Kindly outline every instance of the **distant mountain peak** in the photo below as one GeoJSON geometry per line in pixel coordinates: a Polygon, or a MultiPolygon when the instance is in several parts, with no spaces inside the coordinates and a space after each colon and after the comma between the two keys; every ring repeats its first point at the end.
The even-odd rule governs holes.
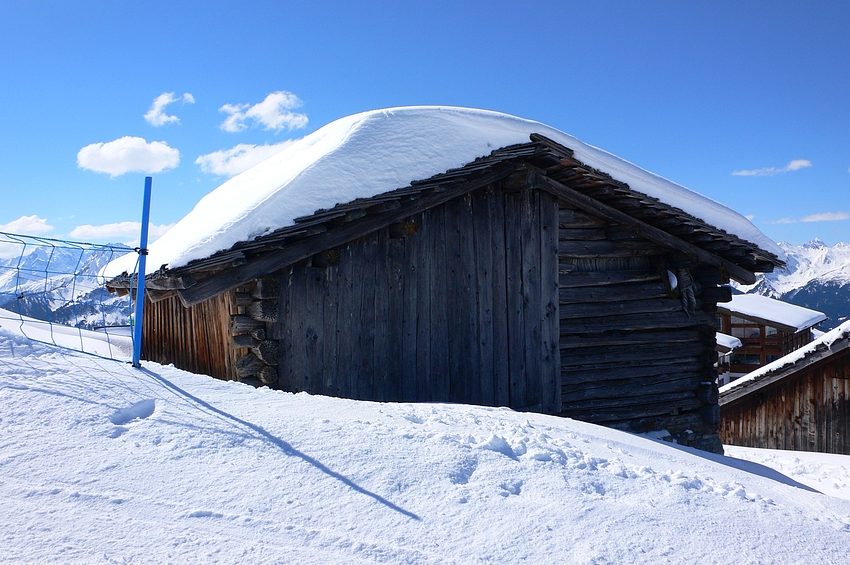
{"type": "Polygon", "coordinates": [[[756,284],[747,286],[735,285],[740,291],[767,296],[823,312],[830,318],[822,324],[821,329],[830,329],[850,315],[850,244],[842,242],[830,247],[817,237],[809,242],[799,246],[784,242],[779,244],[787,256],[786,267],[767,274],[758,274],[756,284]]]}

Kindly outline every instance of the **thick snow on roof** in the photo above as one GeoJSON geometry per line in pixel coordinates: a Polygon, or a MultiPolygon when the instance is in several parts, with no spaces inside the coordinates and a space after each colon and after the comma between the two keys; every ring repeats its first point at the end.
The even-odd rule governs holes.
{"type": "Polygon", "coordinates": [[[850,321],[847,321],[803,347],[792,352],[720,388],[720,393],[724,394],[747,386],[769,374],[774,373],[786,367],[793,365],[819,350],[824,348],[831,349],[833,344],[838,341],[850,338],[850,321]]]}
{"type": "Polygon", "coordinates": [[[736,337],[719,332],[716,332],[716,341],[717,345],[731,351],[743,345],[740,339],[736,337]]]}
{"type": "Polygon", "coordinates": [[[826,320],[827,316],[820,312],[764,296],[752,294],[732,295],[732,302],[717,305],[723,309],[735,313],[744,318],[751,317],[759,318],[763,320],[794,327],[799,331],[812,326],[826,320]]]}
{"type": "MultiPolygon", "coordinates": [[[[782,250],[741,215],[725,206],[542,123],[492,111],[453,107],[421,106],[370,111],[338,119],[285,148],[281,152],[226,182],[202,199],[193,210],[151,246],[147,263],[149,271],[153,271],[164,265],[175,268],[229,248],[235,244],[293,224],[296,218],[360,198],[368,198],[464,165],[501,147],[529,142],[529,134],[539,133],[573,150],[580,161],[605,172],[634,189],[665,202],[781,257],[782,250]]],[[[110,264],[104,274],[109,277],[132,271],[134,258],[126,257],[110,264]]]]}

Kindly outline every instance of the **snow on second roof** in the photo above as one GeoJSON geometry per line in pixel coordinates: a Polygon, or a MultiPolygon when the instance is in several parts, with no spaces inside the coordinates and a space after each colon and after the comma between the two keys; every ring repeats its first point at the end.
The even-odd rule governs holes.
{"type": "MultiPolygon", "coordinates": [[[[200,200],[194,209],[150,247],[147,265],[151,273],[163,265],[175,268],[254,238],[293,224],[296,218],[360,198],[368,198],[467,164],[502,147],[529,142],[530,133],[541,134],[573,150],[576,158],[639,191],[686,212],[782,258],[783,251],[744,217],[723,205],[542,123],[492,111],[453,107],[421,106],[370,111],[341,118],[304,137],[263,162],[227,181],[200,200]]],[[[133,271],[135,258],[132,254],[110,264],[103,273],[107,278],[133,271]]]]}
{"type": "Polygon", "coordinates": [[[723,310],[727,310],[744,318],[753,317],[783,325],[794,327],[798,331],[811,327],[827,319],[827,316],[820,312],[760,295],[750,294],[732,295],[732,301],[728,303],[722,303],[717,306],[723,310]]]}
{"type": "Polygon", "coordinates": [[[749,387],[769,374],[774,373],[797,363],[825,347],[830,350],[836,342],[850,338],[850,321],[847,321],[832,330],[823,334],[817,339],[802,347],[727,384],[720,388],[719,392],[724,395],[736,390],[749,387]]]}

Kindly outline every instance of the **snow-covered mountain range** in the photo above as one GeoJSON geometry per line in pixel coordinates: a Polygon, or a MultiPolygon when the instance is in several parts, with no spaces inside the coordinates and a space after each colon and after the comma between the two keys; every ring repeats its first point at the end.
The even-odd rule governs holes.
{"type": "Polygon", "coordinates": [[[32,252],[10,258],[0,258],[0,308],[41,320],[46,320],[76,327],[93,328],[127,324],[130,311],[129,298],[109,294],[102,285],[102,278],[98,276],[99,270],[116,256],[111,250],[98,248],[46,247],[36,247],[32,252]]]}
{"type": "Polygon", "coordinates": [[[778,244],[787,255],[787,268],[770,273],[758,275],[758,281],[753,285],[747,286],[735,285],[738,290],[747,293],[760,294],[816,310],[824,313],[830,318],[818,327],[823,330],[832,329],[850,317],[850,243],[838,243],[834,246],[830,247],[817,238],[803,245],[797,246],[782,242],[778,244]]]}

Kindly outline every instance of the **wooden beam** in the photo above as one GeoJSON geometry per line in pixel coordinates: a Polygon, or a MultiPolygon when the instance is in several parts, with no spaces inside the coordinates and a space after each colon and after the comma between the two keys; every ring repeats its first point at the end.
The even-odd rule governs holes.
{"type": "Polygon", "coordinates": [[[512,170],[507,167],[502,167],[476,179],[447,190],[434,190],[418,199],[398,209],[385,213],[366,217],[330,229],[324,233],[295,242],[279,251],[270,253],[251,260],[246,264],[209,277],[199,281],[190,288],[179,291],[180,298],[186,308],[234,288],[258,277],[272,273],[286,266],[307,258],[322,250],[338,247],[358,238],[387,227],[392,224],[499,180],[508,175],[512,170]]]}
{"type": "Polygon", "coordinates": [[[554,194],[573,206],[585,211],[618,223],[633,226],[641,236],[650,241],[681,252],[696,255],[702,262],[726,269],[735,280],[747,285],[756,283],[756,278],[753,273],[716,255],[683,240],[577,191],[536,171],[529,172],[527,181],[530,187],[543,189],[554,194]]]}
{"type": "Polygon", "coordinates": [[[656,273],[648,272],[644,270],[622,270],[624,271],[567,272],[559,273],[559,289],[574,288],[596,287],[606,285],[618,285],[632,283],[650,283],[661,280],[660,274],[656,273]]]}

